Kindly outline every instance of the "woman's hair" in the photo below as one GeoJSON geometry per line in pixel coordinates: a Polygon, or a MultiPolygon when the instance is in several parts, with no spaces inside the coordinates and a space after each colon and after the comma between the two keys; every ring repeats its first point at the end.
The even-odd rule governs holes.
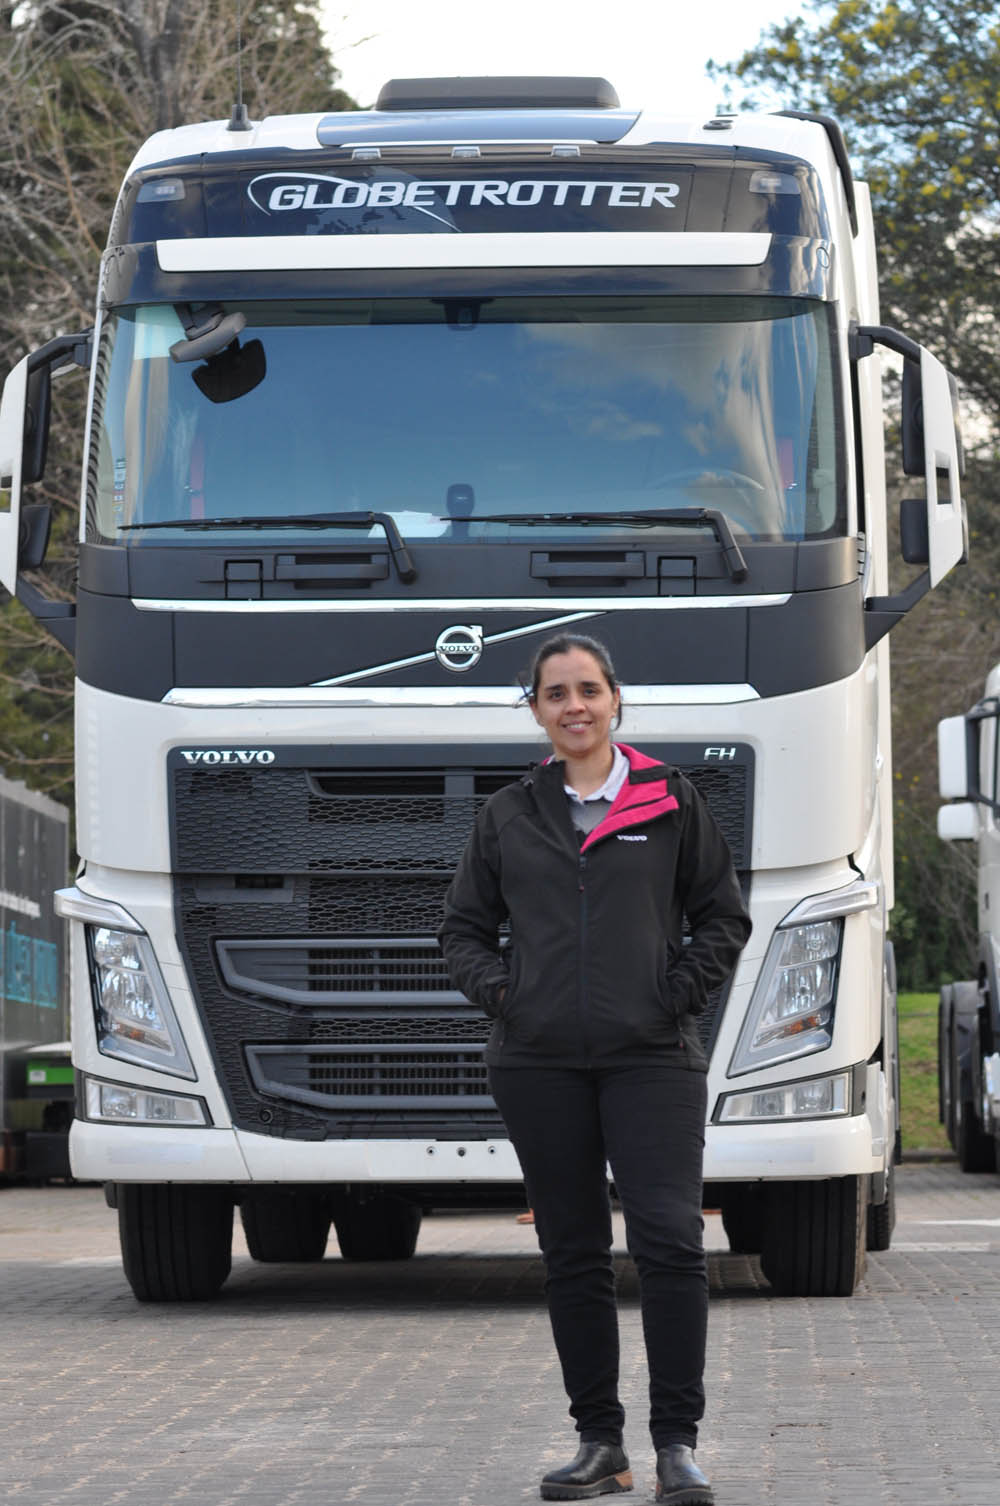
{"type": "MultiPolygon", "coordinates": [[[[583,634],[561,633],[546,640],[537,650],[527,674],[528,687],[524,690],[524,697],[530,703],[536,701],[543,666],[550,657],[570,652],[575,649],[583,651],[594,657],[613,695],[620,692],[620,686],[608,649],[595,639],[583,634]]],[[[621,720],[622,708],[620,699],[614,726],[619,727],[621,720]]]]}

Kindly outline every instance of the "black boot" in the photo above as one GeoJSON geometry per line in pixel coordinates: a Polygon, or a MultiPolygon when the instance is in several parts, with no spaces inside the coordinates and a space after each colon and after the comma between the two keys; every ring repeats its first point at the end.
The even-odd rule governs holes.
{"type": "Polygon", "coordinates": [[[541,1498],[547,1500],[576,1500],[590,1498],[605,1494],[625,1492],[633,1488],[632,1475],[626,1453],[621,1446],[583,1441],[574,1460],[568,1465],[548,1473],[543,1477],[540,1488],[541,1498]]]}
{"type": "Polygon", "coordinates": [[[695,1463],[692,1449],[684,1444],[676,1443],[657,1449],[656,1481],[656,1500],[667,1506],[713,1506],[714,1496],[708,1480],[695,1463]]]}

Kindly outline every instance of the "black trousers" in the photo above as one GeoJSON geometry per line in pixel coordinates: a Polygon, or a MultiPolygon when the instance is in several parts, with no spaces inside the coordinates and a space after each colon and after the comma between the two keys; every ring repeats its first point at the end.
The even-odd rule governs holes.
{"type": "Polygon", "coordinates": [[[706,1090],[705,1074],[680,1066],[656,1062],[646,1066],[588,1069],[493,1067],[489,1083],[520,1161],[546,1270],[546,1290],[552,1327],[572,1416],[583,1441],[621,1443],[625,1415],[618,1396],[619,1338],[612,1256],[612,1230],[606,1163],[610,1165],[625,1217],[628,1247],[637,1267],[650,1382],[650,1429],[655,1449],[676,1441],[694,1446],[704,1407],[703,1379],[708,1301],[701,1208],[706,1090]]]}

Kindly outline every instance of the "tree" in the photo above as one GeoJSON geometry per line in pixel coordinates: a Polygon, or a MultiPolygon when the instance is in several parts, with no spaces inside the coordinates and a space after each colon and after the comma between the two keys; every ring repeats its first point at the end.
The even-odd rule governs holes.
{"type": "MultiPolygon", "coordinates": [[[[974,864],[967,849],[942,845],[935,836],[937,719],[966,709],[979,696],[986,671],[1000,656],[1000,533],[997,504],[1000,499],[1000,344],[996,336],[1000,289],[997,273],[1000,234],[1000,15],[994,0],[814,0],[806,13],[767,30],[757,46],[731,65],[712,65],[717,77],[749,90],[747,101],[832,113],[841,123],[860,174],[871,186],[879,252],[882,316],[933,347],[961,382],[969,466],[963,487],[969,506],[971,553],[969,565],[957,571],[894,632],[892,641],[898,909],[894,916],[901,979],[908,986],[928,986],[948,975],[967,975],[975,945],[974,864]]],[[[895,477],[890,490],[902,496],[903,478],[895,477]]]]}
{"type": "Polygon", "coordinates": [[[949,365],[996,426],[1000,421],[1000,353],[990,321],[998,299],[997,256],[1000,242],[1000,15],[994,0],[842,0],[835,4],[812,2],[812,19],[803,15],[770,29],[757,47],[717,73],[782,97],[785,104],[832,113],[846,128],[850,147],[872,189],[882,258],[883,316],[921,330],[923,341],[946,352],[949,365]]]}
{"type": "MultiPolygon", "coordinates": [[[[31,0],[25,4],[0,3],[0,252],[0,364],[5,372],[26,352],[56,334],[91,325],[98,266],[119,185],[136,149],[151,132],[191,120],[229,118],[236,89],[237,55],[234,0],[31,0]]],[[[0,607],[0,768],[67,799],[72,789],[72,665],[68,656],[14,601],[0,607]]],[[[252,116],[351,107],[323,38],[317,0],[247,0],[240,62],[244,96],[252,116]]],[[[45,590],[71,598],[74,588],[84,384],[69,377],[58,389],[45,481],[33,489],[32,500],[47,500],[54,508],[53,539],[45,569],[45,590]]]]}

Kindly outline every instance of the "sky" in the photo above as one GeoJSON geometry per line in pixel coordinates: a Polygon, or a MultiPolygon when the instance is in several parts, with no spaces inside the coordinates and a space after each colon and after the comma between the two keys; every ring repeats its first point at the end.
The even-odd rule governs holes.
{"type": "Polygon", "coordinates": [[[722,100],[722,89],[705,76],[706,61],[731,62],[756,43],[762,30],[803,10],[802,0],[602,0],[505,0],[492,6],[479,0],[323,0],[327,27],[344,88],[363,106],[371,106],[387,78],[473,74],[599,75],[611,80],[624,107],[654,106],[673,114],[713,113],[722,100]]]}

